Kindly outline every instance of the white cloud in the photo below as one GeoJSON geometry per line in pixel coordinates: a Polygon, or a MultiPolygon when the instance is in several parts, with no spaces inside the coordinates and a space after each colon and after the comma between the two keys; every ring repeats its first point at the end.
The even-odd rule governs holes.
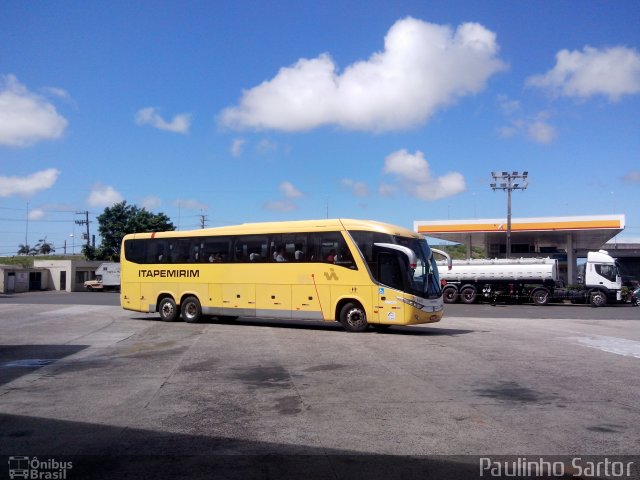
{"type": "Polygon", "coordinates": [[[7,197],[17,195],[30,196],[40,191],[51,188],[56,181],[60,173],[57,169],[52,168],[45,170],[39,171],[25,177],[7,176],[0,176],[0,197],[7,197]]]}
{"type": "Polygon", "coordinates": [[[236,138],[238,139],[234,139],[231,145],[230,150],[232,156],[235,157],[239,157],[242,153],[246,140],[241,138],[236,138]]]}
{"type": "Polygon", "coordinates": [[[28,220],[32,220],[35,221],[43,219],[45,216],[45,211],[39,208],[35,209],[29,210],[28,215],[28,220]]]}
{"type": "Polygon", "coordinates": [[[556,128],[547,121],[552,116],[550,112],[542,111],[531,117],[526,118],[521,115],[516,116],[515,114],[520,114],[521,107],[519,102],[510,99],[503,94],[498,97],[498,103],[503,114],[508,118],[509,124],[498,128],[498,135],[502,138],[512,138],[519,135],[523,135],[536,142],[542,144],[551,144],[557,137],[557,133],[556,128]]]}
{"type": "Polygon", "coordinates": [[[294,185],[286,180],[279,185],[279,189],[284,196],[289,199],[297,198],[303,196],[302,192],[297,189],[294,185]]]}
{"type": "Polygon", "coordinates": [[[61,138],[68,123],[66,119],[56,112],[55,107],[42,97],[29,91],[24,85],[20,84],[14,75],[0,76],[0,145],[19,147],[27,146],[41,140],[61,138]]]}
{"type": "Polygon", "coordinates": [[[156,196],[151,195],[146,197],[142,200],[142,207],[148,210],[153,210],[158,208],[161,206],[162,202],[160,198],[156,196]]]}
{"type": "Polygon", "coordinates": [[[640,171],[638,170],[632,170],[625,174],[623,178],[623,181],[627,183],[640,183],[640,171]]]}
{"type": "Polygon", "coordinates": [[[384,51],[373,53],[368,60],[349,65],[341,74],[329,54],[324,54],[312,59],[300,59],[294,65],[282,68],[274,78],[244,92],[238,106],[225,109],[220,116],[220,123],[230,127],[268,128],[289,131],[304,131],[324,125],[335,124],[347,129],[375,131],[401,130],[424,122],[437,110],[463,96],[477,93],[483,89],[489,77],[506,67],[497,57],[498,47],[495,34],[477,23],[464,23],[455,30],[409,17],[395,22],[385,37],[384,51]]]}
{"type": "Polygon", "coordinates": [[[258,144],[256,148],[257,152],[262,155],[269,154],[267,153],[275,152],[278,148],[278,144],[268,139],[262,139],[258,144]]]}
{"type": "Polygon", "coordinates": [[[369,189],[366,183],[359,181],[355,181],[351,179],[341,179],[341,185],[346,188],[350,190],[352,194],[358,197],[365,197],[369,196],[369,189]]]}
{"type": "Polygon", "coordinates": [[[176,114],[170,122],[165,121],[157,112],[156,108],[150,107],[141,109],[137,113],[135,118],[137,125],[149,125],[158,129],[164,130],[176,133],[185,134],[189,133],[189,129],[191,124],[191,114],[176,114]]]}
{"type": "Polygon", "coordinates": [[[545,144],[549,144],[554,141],[557,136],[556,131],[554,127],[548,123],[542,120],[538,120],[528,125],[527,131],[527,135],[537,143],[545,144]]]}
{"type": "Polygon", "coordinates": [[[295,210],[297,206],[293,201],[293,199],[303,197],[303,193],[299,190],[289,181],[284,181],[279,184],[279,190],[284,198],[277,200],[271,200],[264,203],[263,207],[268,210],[285,212],[295,210]]]}
{"type": "Polygon", "coordinates": [[[394,185],[382,183],[379,186],[378,192],[381,196],[386,197],[390,197],[395,194],[396,190],[397,192],[397,187],[394,185]]]}
{"type": "Polygon", "coordinates": [[[556,95],[561,96],[584,98],[596,95],[603,95],[616,102],[623,95],[640,93],[640,55],[636,50],[621,46],[599,49],[587,46],[581,51],[575,51],[562,50],[556,54],[556,66],[544,74],[533,76],[527,79],[527,85],[548,89],[556,95]]]}
{"type": "Polygon", "coordinates": [[[71,100],[71,97],[67,91],[63,89],[56,87],[45,87],[43,90],[47,93],[54,96],[67,100],[71,100]]]}
{"type": "Polygon", "coordinates": [[[502,111],[506,115],[511,115],[517,112],[521,109],[521,105],[519,101],[510,99],[507,95],[498,95],[498,102],[502,111]]]}
{"type": "Polygon", "coordinates": [[[394,175],[400,183],[399,187],[415,197],[424,200],[435,200],[453,196],[466,190],[466,185],[463,175],[457,172],[452,172],[439,177],[434,177],[429,164],[424,157],[423,153],[417,150],[415,154],[410,154],[407,150],[403,149],[390,154],[385,158],[384,173],[394,175]]]}
{"type": "Polygon", "coordinates": [[[89,196],[86,201],[91,207],[109,207],[124,200],[121,194],[111,186],[107,186],[99,184],[96,184],[93,188],[89,196]]]}

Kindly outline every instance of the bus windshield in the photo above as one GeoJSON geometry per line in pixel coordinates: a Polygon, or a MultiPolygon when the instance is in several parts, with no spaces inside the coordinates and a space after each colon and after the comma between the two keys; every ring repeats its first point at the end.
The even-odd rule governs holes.
{"type": "Polygon", "coordinates": [[[419,239],[395,236],[394,235],[395,243],[410,248],[416,255],[418,260],[412,276],[410,276],[410,293],[425,298],[437,298],[442,295],[437,266],[431,250],[425,238],[419,239]]]}
{"type": "Polygon", "coordinates": [[[360,231],[349,231],[351,235],[366,261],[375,280],[380,281],[377,260],[374,255],[373,248],[374,243],[388,243],[400,245],[411,249],[417,257],[417,267],[410,272],[406,284],[402,289],[409,293],[422,298],[434,299],[439,298],[442,294],[437,267],[430,248],[426,239],[422,238],[405,237],[374,232],[360,231]]]}

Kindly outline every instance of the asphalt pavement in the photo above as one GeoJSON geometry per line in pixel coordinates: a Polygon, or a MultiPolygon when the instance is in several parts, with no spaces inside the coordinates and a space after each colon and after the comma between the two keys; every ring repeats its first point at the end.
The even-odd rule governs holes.
{"type": "MultiPolygon", "coordinates": [[[[117,306],[118,294],[80,292],[76,294],[43,293],[0,297],[0,455],[8,459],[31,458],[73,463],[65,478],[480,478],[482,461],[514,461],[527,457],[557,463],[569,477],[585,460],[632,462],[629,478],[637,478],[640,465],[640,375],[640,308],[622,307],[449,305],[444,320],[432,325],[390,328],[387,332],[348,333],[335,323],[240,319],[236,322],[164,323],[155,315],[126,311],[117,306]]],[[[0,476],[9,473],[0,464],[0,476]]]]}

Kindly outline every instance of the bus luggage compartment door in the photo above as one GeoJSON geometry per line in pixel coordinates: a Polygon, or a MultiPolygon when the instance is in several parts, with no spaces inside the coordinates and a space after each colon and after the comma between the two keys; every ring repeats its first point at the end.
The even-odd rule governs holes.
{"type": "Polygon", "coordinates": [[[255,285],[251,284],[226,284],[222,286],[222,307],[230,312],[224,315],[245,316],[255,317],[256,313],[256,306],[255,285]]]}
{"type": "Polygon", "coordinates": [[[291,285],[263,284],[258,284],[256,287],[256,317],[263,317],[282,318],[291,319],[291,285]]]}

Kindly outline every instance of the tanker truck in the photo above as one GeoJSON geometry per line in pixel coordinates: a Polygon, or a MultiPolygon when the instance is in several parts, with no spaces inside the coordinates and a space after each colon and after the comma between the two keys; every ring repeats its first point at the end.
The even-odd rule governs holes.
{"type": "Polygon", "coordinates": [[[459,302],[470,304],[480,300],[492,302],[503,301],[518,303],[526,303],[531,302],[537,305],[546,305],[551,302],[568,300],[572,303],[590,303],[594,306],[600,306],[621,301],[622,282],[618,266],[613,258],[604,249],[596,252],[588,252],[584,277],[581,284],[565,287],[559,282],[557,260],[549,258],[536,258],[473,260],[454,260],[450,269],[443,262],[438,262],[439,275],[443,286],[444,302],[449,303],[459,302]]]}

